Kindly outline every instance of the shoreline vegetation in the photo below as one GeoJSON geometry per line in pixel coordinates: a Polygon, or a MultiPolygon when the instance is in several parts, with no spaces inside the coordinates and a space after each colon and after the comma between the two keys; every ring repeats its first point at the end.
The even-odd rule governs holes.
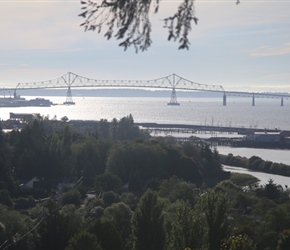
{"type": "Polygon", "coordinates": [[[265,173],[274,174],[283,176],[290,177],[290,166],[286,164],[269,161],[266,161],[259,157],[255,155],[249,158],[244,157],[240,156],[235,156],[231,153],[227,154],[229,155],[224,155],[220,154],[220,160],[221,164],[229,165],[229,166],[245,168],[250,170],[257,171],[265,173]]]}

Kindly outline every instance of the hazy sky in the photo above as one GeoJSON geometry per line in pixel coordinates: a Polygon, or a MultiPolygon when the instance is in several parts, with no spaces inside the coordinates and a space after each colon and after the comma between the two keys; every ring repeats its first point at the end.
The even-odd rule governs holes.
{"type": "Polygon", "coordinates": [[[191,45],[189,50],[178,50],[178,43],[167,42],[167,34],[163,27],[161,19],[173,13],[177,6],[179,1],[161,1],[160,12],[156,15],[152,14],[153,30],[152,38],[154,42],[148,51],[136,54],[134,48],[124,51],[115,40],[108,41],[100,34],[93,32],[85,32],[80,25],[85,19],[78,16],[81,12],[81,6],[80,1],[59,0],[17,0],[0,0],[0,81],[1,87],[14,86],[20,82],[40,81],[54,79],[65,74],[70,71],[82,76],[95,79],[109,79],[148,80],[162,77],[174,73],[192,81],[207,84],[221,85],[227,90],[270,91],[285,91],[290,92],[290,0],[257,1],[251,0],[241,0],[241,4],[236,5],[234,0],[202,0],[196,1],[196,15],[199,19],[198,25],[193,27],[190,37],[191,45]]]}

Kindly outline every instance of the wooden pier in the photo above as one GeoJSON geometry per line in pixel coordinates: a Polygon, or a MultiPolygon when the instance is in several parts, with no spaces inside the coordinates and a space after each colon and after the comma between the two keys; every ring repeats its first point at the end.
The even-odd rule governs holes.
{"type": "Polygon", "coordinates": [[[234,134],[245,135],[251,132],[251,133],[256,132],[277,132],[277,130],[273,129],[250,128],[240,127],[229,127],[217,126],[197,125],[175,124],[170,124],[148,123],[134,123],[137,125],[142,129],[149,131],[151,133],[158,133],[173,134],[177,133],[188,134],[223,134],[221,133],[228,134],[234,134]]]}

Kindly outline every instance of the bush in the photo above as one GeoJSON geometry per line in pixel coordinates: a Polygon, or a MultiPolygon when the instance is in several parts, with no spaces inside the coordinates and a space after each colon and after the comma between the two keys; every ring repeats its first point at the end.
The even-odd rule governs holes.
{"type": "Polygon", "coordinates": [[[80,206],[81,202],[81,195],[79,191],[75,189],[73,189],[63,194],[62,199],[62,203],[63,205],[72,204],[78,206],[80,206]]]}
{"type": "Polygon", "coordinates": [[[99,243],[98,242],[97,237],[93,234],[85,232],[81,232],[70,239],[66,248],[64,249],[67,250],[80,250],[78,249],[87,250],[101,250],[103,249],[99,243]]]}
{"type": "Polygon", "coordinates": [[[103,197],[101,198],[103,198],[104,206],[107,207],[113,204],[114,203],[120,202],[118,201],[120,200],[118,195],[112,191],[108,191],[108,192],[103,193],[103,197]]]}

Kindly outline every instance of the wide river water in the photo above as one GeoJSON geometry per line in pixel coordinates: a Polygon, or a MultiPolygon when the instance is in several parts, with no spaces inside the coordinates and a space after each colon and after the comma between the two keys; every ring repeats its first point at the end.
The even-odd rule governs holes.
{"type": "MultiPolygon", "coordinates": [[[[0,118],[4,120],[9,119],[9,113],[38,113],[51,119],[55,117],[59,119],[65,116],[72,120],[78,119],[85,120],[95,120],[106,119],[110,121],[114,118],[119,119],[132,113],[135,122],[148,122],[180,124],[206,125],[261,128],[290,130],[290,104],[288,100],[284,100],[284,107],[280,106],[280,99],[256,99],[256,106],[252,106],[251,98],[246,98],[228,97],[227,102],[227,106],[222,106],[222,98],[205,98],[189,97],[179,98],[180,106],[171,106],[166,104],[169,102],[169,97],[90,97],[83,97],[79,96],[72,99],[76,104],[71,106],[61,105],[65,101],[65,97],[42,97],[50,100],[57,105],[49,107],[28,107],[0,108],[0,118]]],[[[252,149],[244,148],[217,147],[218,151],[223,154],[233,153],[233,155],[238,155],[248,157],[255,155],[259,156],[265,160],[269,160],[280,163],[290,164],[290,152],[286,150],[252,149]]],[[[284,186],[285,182],[274,177],[274,181],[284,186]]],[[[269,175],[262,179],[267,180],[275,175],[269,175]]],[[[32,99],[36,97],[24,97],[27,99],[32,99]]],[[[289,177],[286,182],[290,179],[289,177]]]]}
{"type": "MultiPolygon", "coordinates": [[[[5,120],[9,118],[9,112],[20,113],[37,113],[52,118],[55,116],[59,119],[65,115],[70,119],[97,120],[104,119],[111,120],[115,118],[119,119],[132,113],[135,122],[146,122],[169,123],[204,125],[211,125],[241,127],[277,128],[279,129],[290,130],[290,104],[284,99],[284,106],[281,108],[279,99],[266,99],[256,98],[256,106],[251,106],[251,98],[246,98],[228,97],[227,106],[222,106],[222,98],[199,98],[195,97],[189,98],[179,98],[180,106],[166,105],[169,101],[170,97],[160,97],[156,98],[146,97],[74,97],[73,101],[77,104],[72,106],[61,105],[57,105],[50,107],[32,107],[0,108],[0,118],[5,120]]],[[[43,97],[52,101],[57,104],[61,104],[65,101],[65,97],[43,97]]],[[[28,100],[36,97],[24,97],[28,100]]]]}

